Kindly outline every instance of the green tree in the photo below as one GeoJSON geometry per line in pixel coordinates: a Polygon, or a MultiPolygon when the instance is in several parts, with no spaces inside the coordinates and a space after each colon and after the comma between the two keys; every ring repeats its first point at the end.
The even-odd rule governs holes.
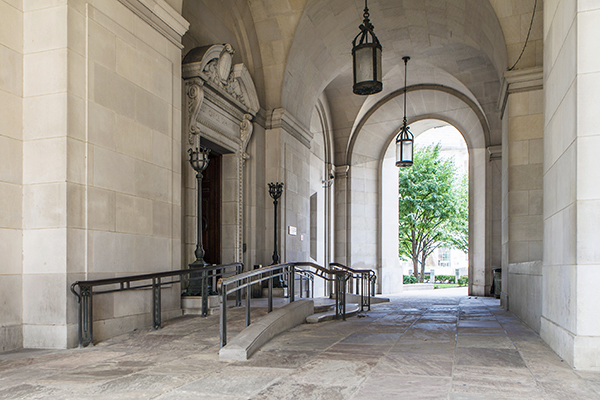
{"type": "Polygon", "coordinates": [[[415,150],[414,163],[411,168],[400,168],[399,175],[399,254],[402,259],[412,261],[414,277],[419,277],[419,263],[421,268],[420,281],[423,281],[426,258],[440,245],[467,250],[468,242],[468,187],[465,179],[457,177],[453,159],[440,159],[440,144],[415,150]]]}

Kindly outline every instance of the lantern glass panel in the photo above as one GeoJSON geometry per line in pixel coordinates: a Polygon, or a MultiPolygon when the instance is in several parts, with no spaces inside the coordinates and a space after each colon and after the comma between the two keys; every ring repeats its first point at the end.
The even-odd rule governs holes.
{"type": "Polygon", "coordinates": [[[355,59],[356,67],[355,71],[356,75],[356,83],[359,83],[367,81],[374,81],[373,70],[373,48],[368,46],[364,47],[358,48],[355,51],[355,59]]]}
{"type": "Polygon", "coordinates": [[[382,56],[382,52],[381,48],[376,47],[378,48],[375,48],[376,64],[376,70],[377,74],[374,80],[379,81],[383,80],[382,79],[382,64],[381,60],[382,56]]]}
{"type": "Polygon", "coordinates": [[[413,141],[408,139],[401,141],[402,145],[402,162],[408,162],[412,163],[413,159],[413,141]]]}

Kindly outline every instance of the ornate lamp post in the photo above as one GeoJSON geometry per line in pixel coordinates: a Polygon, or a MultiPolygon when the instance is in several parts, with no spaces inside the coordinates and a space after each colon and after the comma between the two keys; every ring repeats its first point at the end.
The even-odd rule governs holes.
{"type": "MultiPolygon", "coordinates": [[[[280,258],[278,251],[278,209],[279,199],[283,193],[283,189],[284,183],[277,182],[275,183],[269,183],[269,194],[273,200],[274,208],[274,249],[272,257],[272,265],[279,264],[280,258]]],[[[282,288],[286,286],[281,276],[279,276],[279,279],[275,279],[273,283],[275,288],[276,287],[282,288]]]]}
{"type": "Polygon", "coordinates": [[[406,97],[407,93],[407,85],[406,81],[407,73],[407,63],[411,58],[406,55],[403,59],[405,63],[405,76],[404,99],[404,118],[402,127],[396,138],[396,166],[401,167],[412,167],[413,161],[414,135],[409,130],[409,126],[407,126],[407,120],[406,113],[407,101],[406,97]]]}
{"type": "MultiPolygon", "coordinates": [[[[189,161],[192,167],[196,171],[197,185],[197,242],[195,252],[196,259],[190,266],[190,268],[202,268],[207,265],[204,259],[205,253],[202,241],[203,236],[202,223],[202,186],[203,172],[208,166],[210,149],[201,146],[194,149],[188,149],[189,157],[189,161]]],[[[189,294],[196,295],[202,292],[202,284],[196,280],[194,283],[191,283],[188,289],[189,294]]],[[[207,292],[212,292],[210,283],[207,288],[207,292]]]]}

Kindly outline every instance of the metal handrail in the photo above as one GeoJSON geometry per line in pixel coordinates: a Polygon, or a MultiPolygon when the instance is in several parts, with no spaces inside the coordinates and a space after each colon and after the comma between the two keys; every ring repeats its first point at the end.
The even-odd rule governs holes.
{"type": "Polygon", "coordinates": [[[370,311],[371,301],[371,297],[375,295],[375,285],[377,277],[375,272],[371,269],[354,269],[339,263],[330,263],[329,265],[332,267],[341,269],[350,273],[352,277],[355,280],[357,293],[355,294],[360,294],[361,298],[361,312],[366,307],[368,311],[370,311]],[[360,287],[360,293],[358,292],[360,287]]]}
{"type": "Polygon", "coordinates": [[[78,325],[79,347],[93,345],[93,314],[92,301],[93,295],[112,293],[131,290],[152,288],[152,294],[153,330],[161,329],[161,286],[169,284],[201,280],[203,291],[203,316],[204,312],[205,299],[208,295],[207,286],[208,272],[221,270],[221,277],[226,270],[235,269],[236,274],[243,270],[243,263],[233,263],[231,264],[207,266],[202,268],[179,270],[102,279],[79,281],[74,282],[71,286],[71,292],[76,296],[79,305],[78,316],[78,325]],[[94,287],[117,285],[120,286],[98,291],[94,291],[94,287]],[[163,281],[163,278],[179,277],[178,280],[163,281]],[[184,280],[183,276],[191,275],[184,280]],[[196,278],[191,274],[200,275],[196,278]],[[151,283],[144,283],[144,281],[151,281],[151,283]],[[79,293],[75,290],[79,286],[79,293]]]}
{"type": "MultiPolygon", "coordinates": [[[[346,283],[350,276],[349,272],[339,269],[328,269],[311,262],[292,263],[278,264],[259,268],[226,278],[220,279],[217,284],[219,294],[221,298],[220,311],[220,344],[223,348],[227,343],[227,296],[233,293],[239,294],[242,289],[246,288],[246,328],[251,322],[250,313],[251,289],[252,285],[268,280],[268,313],[273,311],[273,277],[287,277],[289,289],[289,303],[295,300],[295,273],[310,274],[320,277],[326,280],[336,282],[336,319],[340,317],[346,319],[345,297],[346,283]],[[316,270],[303,269],[299,267],[310,267],[316,270]]],[[[242,302],[236,302],[236,306],[240,306],[242,302]]]]}

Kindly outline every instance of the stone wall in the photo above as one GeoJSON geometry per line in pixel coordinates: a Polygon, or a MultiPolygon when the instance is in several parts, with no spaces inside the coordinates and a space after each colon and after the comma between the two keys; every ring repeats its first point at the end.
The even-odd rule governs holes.
{"type": "Polygon", "coordinates": [[[543,182],[542,178],[543,158],[543,108],[542,73],[540,68],[523,69],[505,73],[507,84],[507,100],[504,114],[505,132],[503,136],[504,157],[503,162],[503,219],[505,234],[503,239],[502,304],[538,332],[540,328],[542,282],[541,277],[541,266],[543,242],[543,182]]]}
{"type": "MultiPolygon", "coordinates": [[[[25,1],[24,30],[24,98],[25,119],[34,125],[24,128],[23,161],[24,198],[23,277],[24,347],[65,347],[76,345],[77,303],[69,288],[72,281],[180,269],[181,105],[181,53],[178,44],[186,23],[167,5],[131,3],[113,1],[83,2],[25,1]],[[179,35],[159,33],[165,19],[179,35]],[[150,15],[154,17],[153,27],[149,22],[150,15]]],[[[150,291],[137,291],[123,294],[94,296],[94,331],[96,341],[150,323],[150,291]]],[[[180,313],[178,284],[163,290],[163,318],[180,313]]]]}
{"type": "Polygon", "coordinates": [[[540,331],[542,303],[542,260],[528,262],[514,263],[509,264],[507,278],[503,283],[505,292],[509,294],[510,298],[510,311],[517,316],[536,332],[540,331]]]}
{"type": "Polygon", "coordinates": [[[543,300],[541,326],[541,336],[554,350],[572,366],[582,369],[600,369],[600,321],[597,316],[598,292],[597,283],[600,279],[600,253],[598,245],[600,218],[600,190],[597,173],[600,162],[597,152],[600,146],[597,124],[597,101],[600,84],[600,58],[597,51],[597,28],[600,21],[600,5],[595,2],[584,2],[572,0],[560,0],[546,4],[544,23],[544,85],[545,89],[544,130],[544,213],[544,237],[543,300]]]}
{"type": "MultiPolygon", "coordinates": [[[[284,192],[280,199],[279,210],[280,262],[308,261],[310,253],[310,235],[309,228],[310,192],[309,188],[310,170],[310,144],[313,138],[309,130],[301,125],[293,116],[283,109],[278,109],[267,119],[265,177],[267,182],[284,182],[284,192]],[[289,227],[296,228],[296,235],[290,234],[289,227]]],[[[266,197],[265,207],[266,223],[266,247],[272,249],[273,225],[273,203],[270,197],[266,197]]]]}
{"type": "Polygon", "coordinates": [[[0,352],[22,347],[22,210],[23,174],[22,169],[23,141],[23,89],[22,85],[23,69],[23,21],[22,2],[0,0],[0,175],[0,255],[0,337],[0,352]]]}

